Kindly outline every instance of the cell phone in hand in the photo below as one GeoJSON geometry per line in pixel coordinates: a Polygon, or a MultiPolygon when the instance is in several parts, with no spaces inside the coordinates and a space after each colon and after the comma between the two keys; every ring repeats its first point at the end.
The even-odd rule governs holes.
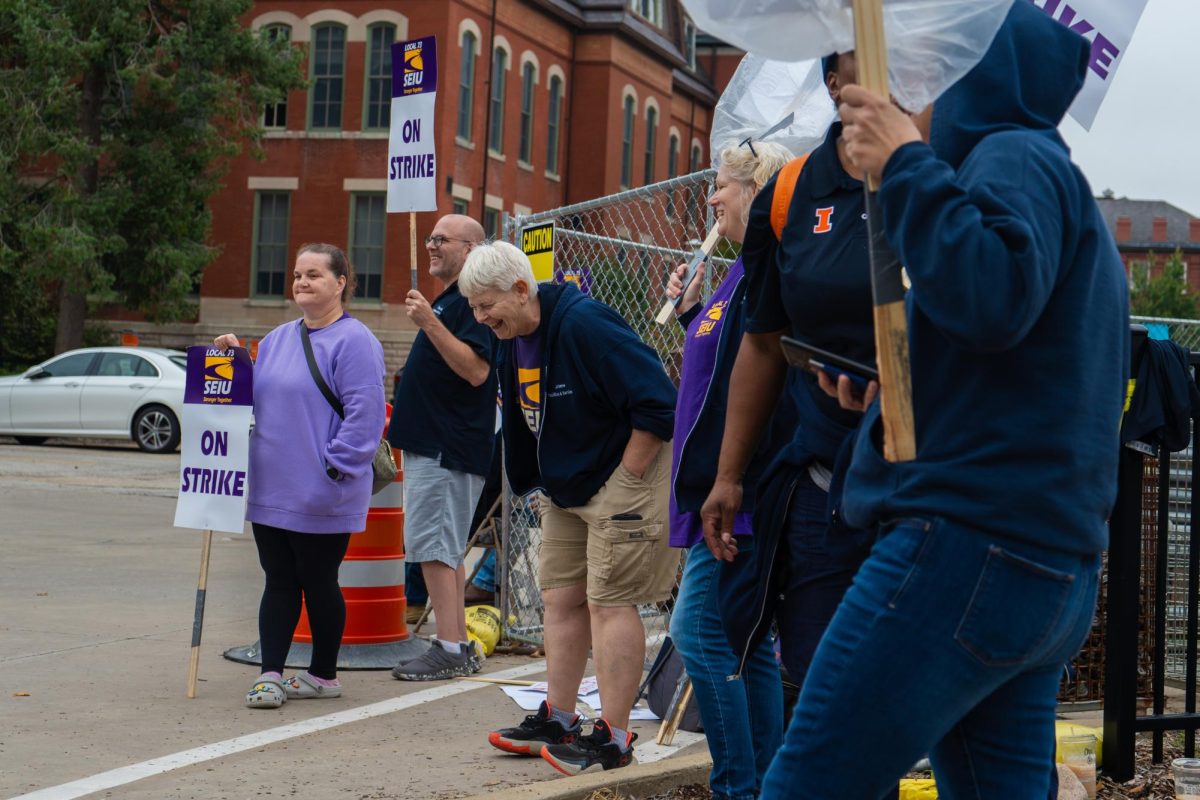
{"type": "Polygon", "coordinates": [[[840,375],[846,375],[850,380],[859,394],[864,393],[869,381],[878,381],[878,371],[874,368],[824,350],[785,335],[781,340],[781,347],[789,365],[807,370],[815,375],[823,371],[836,383],[840,375]]]}

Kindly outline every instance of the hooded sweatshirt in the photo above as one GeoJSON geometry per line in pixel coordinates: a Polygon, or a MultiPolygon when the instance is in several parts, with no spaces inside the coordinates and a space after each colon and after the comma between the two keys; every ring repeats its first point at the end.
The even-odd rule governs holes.
{"type": "Polygon", "coordinates": [[[934,103],[930,144],[908,143],[897,150],[885,166],[879,193],[885,232],[911,277],[907,303],[917,455],[914,461],[889,465],[881,456],[878,403],[868,410],[860,429],[845,489],[845,514],[852,524],[865,527],[903,518],[944,518],[993,536],[1086,556],[1106,547],[1106,520],[1115,500],[1119,426],[1129,359],[1128,293],[1123,266],[1086,181],[1056,129],[1085,78],[1088,43],[1028,3],[1016,2],[981,62],[934,103]]]}
{"type": "Polygon", "coordinates": [[[560,508],[585,505],[617,468],[633,429],[644,430],[667,442],[672,436],[676,391],[659,358],[611,307],[582,295],[573,284],[545,284],[538,286],[541,320],[537,333],[542,343],[541,381],[541,435],[535,438],[522,414],[513,339],[499,342],[497,366],[504,400],[502,419],[506,471],[512,488],[519,496],[541,487],[560,508]]]}

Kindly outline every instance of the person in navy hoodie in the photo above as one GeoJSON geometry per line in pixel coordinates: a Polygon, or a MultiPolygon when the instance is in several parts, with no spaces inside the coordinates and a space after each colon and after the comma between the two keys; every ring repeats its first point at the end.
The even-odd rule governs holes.
{"type": "MultiPolygon", "coordinates": [[[[337,578],[352,532],[363,530],[371,497],[373,458],[385,425],[384,359],[382,346],[369,329],[344,310],[354,292],[354,271],[343,250],[331,244],[307,244],[298,249],[293,274],[292,295],[304,318],[281,324],[261,340],[254,372],[254,431],[250,439],[247,511],[265,580],[259,612],[261,674],[245,697],[247,707],[276,709],[289,699],[338,697],[343,689],[337,678],[337,661],[347,613],[337,578]],[[304,600],[313,640],[310,667],[285,680],[282,674],[304,600]],[[318,387],[309,368],[302,336],[308,336],[318,372],[344,409],[340,415],[318,387]]],[[[233,333],[217,336],[214,346],[227,349],[239,345],[233,333]]]]}
{"type": "MultiPolygon", "coordinates": [[[[746,279],[740,255],[707,301],[700,303],[704,266],[685,292],[681,283],[688,265],[682,263],[669,280],[667,295],[681,298],[675,310],[685,334],[675,426],[670,513],[670,544],[687,549],[686,564],[671,619],[671,635],[694,689],[713,762],[709,782],[714,800],[740,800],[757,797],[762,775],[783,738],[783,688],[771,637],[760,638],[742,665],[721,624],[718,578],[721,564],[705,545],[699,510],[713,483],[725,421],[729,381],[745,322],[746,279]]],[[[751,202],[759,189],[793,157],[784,146],[770,142],[754,142],[752,147],[732,145],[720,150],[714,188],[708,199],[722,238],[740,244],[744,239],[751,202]]],[[[750,536],[752,503],[746,503],[734,521],[735,535],[750,536]]],[[[777,448],[770,442],[757,453],[756,467],[761,468],[777,448]]],[[[748,557],[753,538],[743,538],[742,555],[748,557]]],[[[752,492],[758,468],[744,482],[752,492]]]]}
{"type": "MultiPolygon", "coordinates": [[[[907,302],[917,454],[915,461],[888,464],[882,457],[878,403],[866,409],[844,489],[844,511],[853,524],[877,528],[879,537],[819,645],[783,745],[766,776],[763,798],[878,798],[923,753],[929,751],[941,798],[1046,798],[1059,675],[1091,629],[1107,519],[1116,495],[1118,432],[1128,368],[1128,293],[1123,267],[1085,179],[1056,129],[1085,79],[1088,43],[1028,3],[1016,2],[981,62],[925,111],[911,119],[882,98],[854,85],[841,92],[848,155],[878,183],[884,230],[912,280],[907,302]]],[[[855,407],[845,382],[836,387],[843,405],[855,407]]]]}
{"type": "Polygon", "coordinates": [[[627,766],[633,759],[629,718],[644,667],[645,631],[636,606],[666,600],[673,589],[680,553],[668,544],[666,527],[670,454],[676,392],[658,357],[611,307],[584,296],[573,284],[536,284],[528,258],[512,244],[498,242],[471,250],[458,282],[478,321],[489,326],[500,340],[497,363],[503,400],[502,429],[506,473],[513,491],[520,496],[542,488],[551,500],[543,505],[539,579],[544,604],[549,700],[519,726],[490,733],[489,742],[499,749],[524,755],[539,755],[564,774],[627,766]],[[580,720],[573,708],[591,646],[604,713],[591,734],[580,736],[580,720]]]}

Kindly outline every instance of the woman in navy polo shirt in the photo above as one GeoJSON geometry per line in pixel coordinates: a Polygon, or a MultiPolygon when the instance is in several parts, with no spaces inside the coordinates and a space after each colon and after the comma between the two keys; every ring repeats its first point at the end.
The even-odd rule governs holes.
{"type": "MultiPolygon", "coordinates": [[[[738,660],[722,629],[717,592],[718,561],[704,544],[699,509],[714,480],[717,453],[723,432],[728,381],[742,333],[746,282],[740,256],[706,304],[700,302],[702,272],[690,285],[675,309],[681,326],[686,330],[674,431],[672,489],[670,500],[670,545],[688,549],[687,561],[672,618],[671,634],[690,677],[705,726],[713,765],[710,775],[711,794],[717,799],[755,797],[764,771],[782,739],[782,684],[770,640],[764,637],[746,661],[741,682],[727,679],[739,670],[738,660]]],[[[790,152],[778,144],[762,142],[750,147],[730,146],[721,151],[714,190],[707,200],[716,216],[718,233],[739,245],[744,238],[750,204],[758,189],[792,158],[790,152]]],[[[681,265],[670,278],[667,295],[679,297],[686,265],[681,265]]],[[[735,523],[736,534],[751,533],[749,509],[743,509],[735,523]]]]}

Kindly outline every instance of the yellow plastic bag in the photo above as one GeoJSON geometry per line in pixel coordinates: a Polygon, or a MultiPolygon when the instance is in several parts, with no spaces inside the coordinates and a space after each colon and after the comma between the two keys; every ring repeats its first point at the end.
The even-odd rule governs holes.
{"type": "Polygon", "coordinates": [[[899,800],[936,800],[937,796],[936,784],[934,779],[907,779],[900,780],[899,793],[899,800]]]}
{"type": "Polygon", "coordinates": [[[467,608],[465,612],[465,619],[468,638],[478,642],[485,656],[491,655],[499,641],[501,630],[499,610],[493,606],[479,605],[467,608]]]}

